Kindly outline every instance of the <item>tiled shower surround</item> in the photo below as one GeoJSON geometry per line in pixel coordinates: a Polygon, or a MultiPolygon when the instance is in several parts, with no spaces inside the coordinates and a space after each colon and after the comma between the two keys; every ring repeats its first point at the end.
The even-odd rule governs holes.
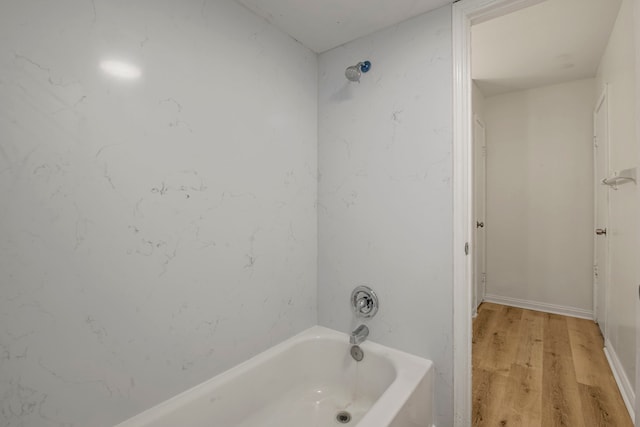
{"type": "Polygon", "coordinates": [[[0,425],[4,427],[108,427],[221,372],[318,322],[343,331],[351,327],[347,292],[365,282],[380,293],[380,315],[370,323],[372,340],[434,360],[438,425],[451,425],[451,218],[451,69],[450,7],[441,9],[318,56],[236,2],[228,0],[135,1],[115,0],[4,0],[0,5],[0,425]],[[360,84],[344,81],[344,68],[366,58],[374,63],[360,84]]]}
{"type": "Polygon", "coordinates": [[[108,427],[225,369],[316,323],[317,56],[234,2],[71,1],[57,2],[18,0],[0,5],[0,387],[0,426],[47,426],[108,427]],[[121,61],[140,70],[139,78],[109,76],[101,67],[105,61],[121,61]]]}
{"type": "Polygon", "coordinates": [[[379,294],[380,312],[368,322],[371,340],[433,360],[437,375],[435,381],[437,426],[453,426],[452,305],[452,240],[451,75],[451,8],[445,7],[321,54],[319,61],[319,172],[319,266],[318,295],[320,325],[339,330],[350,330],[357,325],[351,312],[343,306],[355,285],[368,284],[379,294]],[[341,66],[359,58],[372,60],[372,70],[361,78],[361,84],[350,84],[345,80],[341,66]]]}

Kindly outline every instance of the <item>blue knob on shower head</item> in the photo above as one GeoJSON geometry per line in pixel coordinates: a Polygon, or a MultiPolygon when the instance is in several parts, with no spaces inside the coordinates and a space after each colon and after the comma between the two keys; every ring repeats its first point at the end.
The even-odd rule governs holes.
{"type": "Polygon", "coordinates": [[[361,72],[366,73],[370,70],[371,66],[371,62],[367,60],[360,63],[360,68],[361,72]]]}

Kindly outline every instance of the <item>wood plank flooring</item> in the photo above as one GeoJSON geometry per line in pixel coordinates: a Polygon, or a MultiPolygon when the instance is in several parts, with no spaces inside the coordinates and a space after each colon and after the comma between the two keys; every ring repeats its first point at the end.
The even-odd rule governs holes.
{"type": "Polygon", "coordinates": [[[472,420],[473,426],[554,427],[558,426],[577,427],[605,426],[634,427],[632,423],[603,352],[603,341],[598,327],[593,321],[562,316],[488,303],[483,303],[473,324],[473,407],[472,420]]]}

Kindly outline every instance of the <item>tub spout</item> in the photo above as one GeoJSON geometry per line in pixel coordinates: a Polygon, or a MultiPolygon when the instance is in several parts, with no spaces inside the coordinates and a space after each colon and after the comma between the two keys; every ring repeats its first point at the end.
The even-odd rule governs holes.
{"type": "Polygon", "coordinates": [[[363,325],[360,325],[351,333],[350,338],[350,344],[354,345],[358,345],[365,341],[369,334],[369,330],[367,326],[363,325]]]}

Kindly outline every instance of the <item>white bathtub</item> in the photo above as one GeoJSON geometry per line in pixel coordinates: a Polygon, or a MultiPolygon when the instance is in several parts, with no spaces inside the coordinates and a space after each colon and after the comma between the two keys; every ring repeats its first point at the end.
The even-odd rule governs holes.
{"type": "Polygon", "coordinates": [[[364,358],[360,363],[352,359],[347,335],[330,329],[315,326],[279,344],[233,368],[116,426],[121,427],[319,427],[337,426],[368,427],[432,427],[432,363],[424,359],[367,341],[360,346],[364,352],[364,358]],[[348,411],[352,420],[345,424],[336,421],[340,411],[348,411]]]}

